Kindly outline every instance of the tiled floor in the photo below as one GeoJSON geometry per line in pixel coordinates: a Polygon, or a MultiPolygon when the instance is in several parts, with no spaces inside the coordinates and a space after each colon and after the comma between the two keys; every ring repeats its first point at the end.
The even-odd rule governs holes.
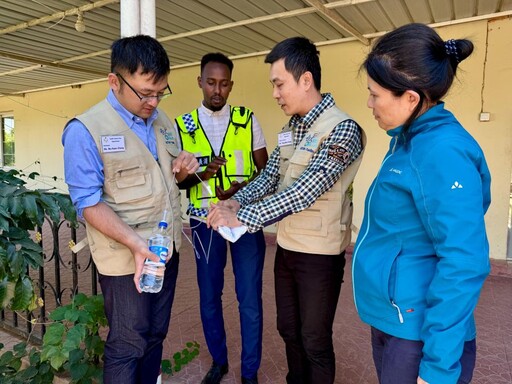
{"type": "MultiPolygon", "coordinates": [[[[479,334],[477,363],[473,383],[478,384],[499,384],[512,383],[512,267],[504,262],[494,262],[493,272],[486,282],[476,313],[479,334]]],[[[164,347],[164,358],[172,359],[174,353],[181,350],[187,341],[196,341],[201,344],[200,354],[180,372],[172,376],[164,376],[162,383],[185,384],[198,384],[211,365],[211,360],[203,337],[198,305],[198,292],[195,274],[195,264],[190,244],[185,242],[181,252],[180,269],[169,334],[164,347]]],[[[345,277],[334,325],[334,339],[337,362],[336,384],[368,384],[377,383],[371,356],[368,327],[359,321],[353,305],[349,257],[345,272],[345,277]]],[[[263,384],[284,383],[287,370],[283,343],[276,330],[273,275],[273,268],[275,249],[272,236],[267,236],[268,241],[264,271],[264,287],[263,294],[264,308],[263,355],[258,381],[263,384]]],[[[235,293],[231,266],[229,262],[225,272],[225,286],[223,298],[224,308],[224,316],[228,341],[230,371],[223,380],[221,384],[231,384],[240,383],[240,335],[238,308],[235,293]]],[[[12,345],[18,339],[0,331],[0,341],[7,345],[12,345]]]]}
{"type": "MultiPolygon", "coordinates": [[[[479,329],[477,366],[474,376],[473,384],[491,383],[496,384],[512,383],[512,267],[503,262],[493,264],[493,272],[486,282],[476,314],[479,329]]],[[[195,279],[194,262],[189,243],[182,252],[178,288],[172,314],[169,336],[165,348],[166,357],[181,349],[185,342],[192,340],[198,341],[201,345],[200,355],[180,372],[171,377],[165,377],[162,383],[198,384],[209,368],[211,361],[203,337],[198,307],[198,291],[195,279]]],[[[352,299],[350,256],[345,271],[345,277],[334,325],[334,342],[337,361],[336,384],[368,384],[377,382],[372,361],[368,327],[359,321],[352,299]]],[[[284,383],[287,370],[283,343],[276,330],[273,273],[275,247],[272,236],[267,236],[268,241],[264,271],[264,288],[263,293],[264,309],[263,357],[259,377],[260,384],[284,383]]],[[[238,311],[233,285],[232,269],[229,262],[225,272],[224,315],[228,340],[230,370],[221,383],[225,384],[240,383],[240,335],[238,311]]]]}

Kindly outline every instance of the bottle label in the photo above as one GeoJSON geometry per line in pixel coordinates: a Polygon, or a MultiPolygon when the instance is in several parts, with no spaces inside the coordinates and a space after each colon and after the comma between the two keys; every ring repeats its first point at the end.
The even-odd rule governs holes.
{"type": "Polygon", "coordinates": [[[160,245],[153,245],[149,247],[149,249],[150,251],[160,257],[160,262],[165,264],[168,254],[168,248],[160,245]]]}

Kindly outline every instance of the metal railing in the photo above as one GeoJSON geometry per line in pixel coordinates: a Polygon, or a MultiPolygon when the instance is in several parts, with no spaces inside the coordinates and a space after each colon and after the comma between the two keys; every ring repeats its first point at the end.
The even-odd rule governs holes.
{"type": "Polygon", "coordinates": [[[90,295],[98,294],[98,286],[97,271],[89,251],[89,246],[76,253],[71,251],[70,244],[76,243],[85,237],[85,224],[80,221],[77,229],[65,220],[54,222],[46,216],[43,226],[35,229],[41,233],[44,265],[37,270],[29,269],[29,274],[34,283],[36,293],[42,300],[42,306],[34,311],[20,313],[5,309],[0,312],[0,327],[5,329],[35,343],[41,343],[46,329],[45,325],[48,321],[48,314],[59,306],[68,304],[76,293],[80,292],[90,295]]]}

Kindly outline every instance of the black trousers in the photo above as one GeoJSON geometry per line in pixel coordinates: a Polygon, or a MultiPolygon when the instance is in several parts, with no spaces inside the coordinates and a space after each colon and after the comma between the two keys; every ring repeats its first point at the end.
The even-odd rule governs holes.
{"type": "MultiPolygon", "coordinates": [[[[373,358],[377,372],[377,376],[380,384],[392,384],[396,383],[405,384],[416,384],[419,373],[419,368],[423,355],[423,342],[403,339],[390,335],[372,327],[371,334],[373,358]]],[[[471,382],[476,360],[476,339],[464,343],[464,347],[459,361],[461,369],[461,373],[456,384],[468,384],[471,382]]]]}
{"type": "Polygon", "coordinates": [[[309,254],[287,250],[277,246],[274,270],[275,276],[275,288],[277,312],[277,328],[285,343],[288,367],[287,384],[329,384],[334,383],[335,373],[335,358],[332,337],[332,328],[343,278],[345,262],[345,251],[338,255],[327,255],[309,254]]]}
{"type": "Polygon", "coordinates": [[[175,250],[172,257],[167,263],[162,290],[158,293],[138,293],[133,281],[133,274],[124,276],[106,276],[100,274],[99,280],[104,298],[104,306],[109,325],[109,331],[104,350],[104,384],[155,384],[159,374],[162,357],[163,344],[169,328],[171,309],[174,297],[179,265],[179,255],[175,250]]]}

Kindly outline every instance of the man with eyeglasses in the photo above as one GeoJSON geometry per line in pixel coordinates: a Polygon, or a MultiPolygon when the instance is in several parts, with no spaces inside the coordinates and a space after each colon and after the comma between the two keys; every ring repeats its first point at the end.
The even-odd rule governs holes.
{"type": "Polygon", "coordinates": [[[179,190],[176,185],[198,169],[198,162],[192,154],[178,149],[176,132],[168,117],[157,107],[160,101],[171,93],[167,78],[170,71],[170,64],[166,51],[158,41],[151,37],[141,35],[119,39],[112,44],[111,72],[108,76],[110,91],[105,100],[68,122],[63,134],[65,176],[71,197],[79,216],[85,219],[88,240],[92,255],[99,272],[99,280],[104,298],[104,306],[109,325],[109,331],[104,354],[104,383],[155,384],[158,378],[162,355],[162,344],[167,334],[178,269],[182,227],[179,190]],[[173,241],[165,271],[164,285],[160,293],[141,293],[138,284],[145,259],[159,261],[158,257],[149,251],[146,240],[160,219],[165,209],[172,213],[168,226],[173,241]]]}

